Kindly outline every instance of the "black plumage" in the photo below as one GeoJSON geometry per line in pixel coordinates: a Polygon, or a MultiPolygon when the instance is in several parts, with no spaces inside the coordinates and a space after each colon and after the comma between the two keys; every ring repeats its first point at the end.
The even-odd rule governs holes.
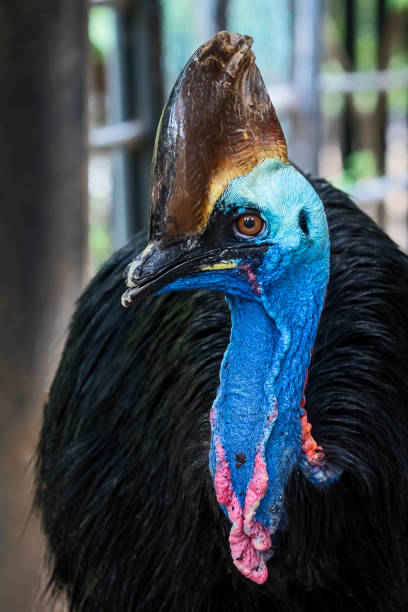
{"type": "Polygon", "coordinates": [[[228,540],[229,522],[219,508],[208,468],[209,411],[217,390],[220,361],[228,343],[229,313],[222,295],[204,292],[171,294],[148,300],[127,311],[121,307],[122,270],[143,245],[139,236],[115,254],[95,277],[79,301],[64,352],[47,404],[38,455],[36,504],[41,510],[50,553],[51,589],[67,593],[71,611],[283,611],[400,611],[408,609],[407,569],[408,555],[407,513],[408,435],[408,259],[393,242],[342,193],[321,179],[311,181],[325,204],[331,239],[331,276],[314,350],[306,392],[308,416],[330,462],[345,471],[338,482],[324,489],[314,485],[295,469],[285,493],[286,529],[281,533],[278,551],[269,562],[269,581],[260,587],[240,575],[231,562],[228,540]]]}

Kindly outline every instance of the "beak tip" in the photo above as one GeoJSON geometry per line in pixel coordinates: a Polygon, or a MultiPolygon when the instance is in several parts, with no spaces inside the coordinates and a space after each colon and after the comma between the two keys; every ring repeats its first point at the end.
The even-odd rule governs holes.
{"type": "Polygon", "coordinates": [[[128,308],[132,305],[133,302],[131,293],[131,289],[127,289],[122,295],[121,298],[121,302],[123,307],[128,308]]]}

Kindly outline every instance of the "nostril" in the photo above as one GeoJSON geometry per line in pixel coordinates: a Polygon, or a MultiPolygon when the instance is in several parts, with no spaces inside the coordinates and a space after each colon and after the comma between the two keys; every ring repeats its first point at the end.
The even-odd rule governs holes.
{"type": "Polygon", "coordinates": [[[122,274],[123,278],[126,280],[128,277],[129,270],[130,266],[130,264],[128,264],[124,270],[122,274]]]}
{"type": "Polygon", "coordinates": [[[299,211],[298,222],[299,226],[303,233],[307,236],[309,235],[308,219],[307,216],[305,209],[301,209],[300,213],[299,211]]]}

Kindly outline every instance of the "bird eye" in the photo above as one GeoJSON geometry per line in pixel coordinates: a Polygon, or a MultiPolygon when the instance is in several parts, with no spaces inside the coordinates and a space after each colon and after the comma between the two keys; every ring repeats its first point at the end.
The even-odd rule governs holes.
{"type": "Polygon", "coordinates": [[[249,238],[261,235],[265,230],[265,223],[263,219],[256,214],[247,213],[240,216],[235,222],[235,230],[237,234],[245,238],[249,238]]]}

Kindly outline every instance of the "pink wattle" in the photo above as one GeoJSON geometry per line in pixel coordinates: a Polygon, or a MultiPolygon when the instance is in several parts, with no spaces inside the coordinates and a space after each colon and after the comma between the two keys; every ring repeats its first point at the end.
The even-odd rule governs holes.
{"type": "Polygon", "coordinates": [[[322,447],[318,446],[311,433],[312,426],[308,421],[307,413],[305,407],[306,404],[305,391],[308,380],[308,369],[306,372],[306,377],[304,385],[304,389],[301,401],[301,418],[300,416],[301,426],[302,445],[301,449],[311,467],[320,466],[323,468],[325,457],[322,447]]]}
{"type": "MultiPolygon", "coordinates": [[[[266,426],[259,442],[254,462],[252,476],[247,488],[243,510],[233,489],[231,473],[225,451],[218,437],[215,433],[216,429],[215,407],[211,408],[210,418],[215,441],[216,465],[214,483],[218,502],[226,508],[230,520],[232,524],[229,537],[230,549],[234,565],[243,575],[259,584],[264,583],[268,577],[266,562],[273,554],[271,538],[272,530],[267,528],[259,521],[254,519],[259,506],[267,491],[268,485],[268,475],[265,457],[265,446],[269,438],[274,423],[278,415],[278,408],[276,403],[273,410],[268,414],[266,420],[266,426]]],[[[314,478],[321,483],[327,478],[324,468],[324,454],[313,438],[311,432],[312,426],[307,420],[307,414],[305,409],[306,399],[303,391],[300,409],[301,439],[301,450],[313,470],[314,478]]],[[[249,280],[254,281],[251,286],[255,292],[260,291],[260,287],[250,275],[251,271],[242,265],[241,269],[249,276],[249,280]]],[[[305,389],[307,384],[308,372],[306,372],[305,389]]]]}
{"type": "MultiPolygon", "coordinates": [[[[225,451],[217,439],[216,445],[217,465],[214,483],[218,502],[226,507],[232,525],[229,538],[231,553],[234,564],[243,575],[260,584],[267,580],[268,574],[263,551],[271,547],[270,537],[265,527],[250,517],[246,517],[234,492],[232,486],[230,470],[225,455],[225,451]]],[[[256,505],[256,496],[250,492],[251,501],[256,505]]]]}
{"type": "MultiPolygon", "coordinates": [[[[261,522],[255,520],[255,515],[261,501],[267,491],[268,483],[268,475],[264,458],[265,436],[261,440],[255,457],[253,473],[247,489],[243,510],[233,490],[230,469],[225,455],[225,451],[217,437],[216,440],[216,470],[214,482],[218,502],[225,506],[232,524],[229,539],[231,553],[234,564],[241,573],[258,584],[264,583],[268,577],[266,562],[272,552],[271,534],[261,522]]],[[[277,409],[274,414],[268,417],[267,431],[269,430],[277,415],[277,409]]],[[[214,411],[211,410],[211,421],[214,428],[215,424],[214,411]]]]}

